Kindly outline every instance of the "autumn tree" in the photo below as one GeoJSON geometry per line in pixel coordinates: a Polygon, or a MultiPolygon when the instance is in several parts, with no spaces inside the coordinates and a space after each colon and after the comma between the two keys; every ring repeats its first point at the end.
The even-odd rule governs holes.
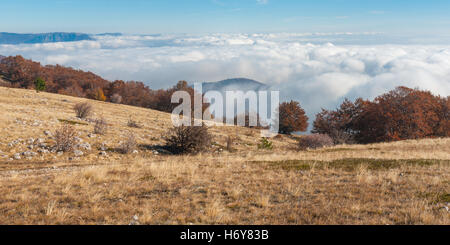
{"type": "Polygon", "coordinates": [[[278,109],[279,123],[279,133],[284,134],[290,134],[294,132],[303,132],[307,130],[308,126],[308,118],[305,113],[305,112],[301,107],[299,102],[295,101],[291,101],[289,102],[285,102],[281,103],[278,109]]]}
{"type": "Polygon", "coordinates": [[[344,100],[340,107],[333,111],[322,109],[322,111],[316,115],[316,119],[313,123],[313,128],[312,133],[319,134],[325,134],[331,137],[335,144],[352,143],[354,142],[356,133],[354,128],[354,124],[355,120],[360,114],[364,107],[367,102],[360,98],[354,103],[347,99],[344,100]]]}
{"type": "Polygon", "coordinates": [[[329,134],[336,143],[349,143],[346,139],[360,143],[386,142],[410,139],[417,139],[429,137],[450,137],[449,108],[448,98],[443,98],[434,95],[430,92],[404,87],[397,87],[397,88],[377,97],[372,101],[367,101],[359,99],[353,103],[346,99],[339,108],[333,111],[324,110],[315,117],[313,133],[329,134]]]}

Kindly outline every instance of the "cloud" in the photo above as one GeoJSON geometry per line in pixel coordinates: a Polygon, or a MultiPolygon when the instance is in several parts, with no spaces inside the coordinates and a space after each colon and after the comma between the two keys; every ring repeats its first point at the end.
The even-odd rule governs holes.
{"type": "MultiPolygon", "coordinates": [[[[265,34],[222,34],[200,35],[134,35],[117,37],[103,36],[91,41],[21,45],[0,45],[0,55],[19,55],[47,64],[60,64],[94,72],[108,79],[138,80],[143,81],[154,89],[172,86],[179,80],[186,80],[192,82],[217,81],[229,78],[244,77],[265,83],[280,91],[283,100],[295,99],[301,102],[311,119],[323,107],[333,109],[346,97],[353,99],[360,97],[371,99],[378,95],[401,85],[430,90],[445,97],[450,95],[450,45],[394,44],[366,44],[374,34],[336,33],[267,33],[265,34]]],[[[376,35],[375,39],[389,40],[376,35]]]]}
{"type": "Polygon", "coordinates": [[[258,4],[263,4],[264,5],[269,3],[269,0],[256,0],[258,4]]]}

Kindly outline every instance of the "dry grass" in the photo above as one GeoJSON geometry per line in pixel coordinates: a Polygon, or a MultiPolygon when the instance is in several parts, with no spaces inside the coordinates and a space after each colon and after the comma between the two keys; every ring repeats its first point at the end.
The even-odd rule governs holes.
{"type": "Polygon", "coordinates": [[[348,145],[298,152],[290,148],[296,149],[295,139],[283,136],[272,139],[274,150],[258,150],[259,131],[247,128],[231,127],[212,128],[216,150],[196,156],[174,156],[152,153],[152,146],[164,143],[160,137],[171,125],[170,116],[164,113],[135,107],[91,101],[95,109],[93,115],[101,113],[110,124],[108,134],[89,138],[94,122],[74,125],[83,140],[92,144],[92,149],[78,159],[68,160],[71,155],[41,154],[30,159],[8,161],[12,154],[26,150],[26,144],[8,145],[12,140],[44,137],[49,146],[54,141],[43,134],[43,130],[50,130],[63,124],[57,119],[77,121],[72,110],[74,104],[84,101],[83,99],[26,90],[0,88],[0,108],[3,113],[0,119],[0,154],[9,156],[0,160],[0,224],[130,224],[133,220],[133,215],[137,215],[140,224],[445,224],[450,225],[450,212],[444,208],[449,207],[450,181],[450,139],[430,139],[368,145],[348,145]],[[110,150],[107,156],[98,156],[99,147],[116,148],[127,130],[132,130],[140,146],[139,154],[124,155],[110,150]],[[141,123],[141,128],[129,128],[126,123],[131,116],[141,123]],[[229,137],[233,137],[233,152],[219,151],[222,146],[226,146],[229,137]]]}

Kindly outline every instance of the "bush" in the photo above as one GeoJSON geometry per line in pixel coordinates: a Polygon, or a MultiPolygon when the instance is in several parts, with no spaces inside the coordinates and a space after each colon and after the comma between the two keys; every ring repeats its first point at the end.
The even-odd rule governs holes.
{"type": "Polygon", "coordinates": [[[35,81],[35,86],[36,92],[45,91],[46,89],[46,83],[43,79],[39,78],[38,77],[35,81]]]}
{"type": "Polygon", "coordinates": [[[121,103],[123,99],[122,96],[116,93],[112,95],[111,100],[112,103],[120,104],[121,103]]]}
{"type": "Polygon", "coordinates": [[[92,105],[86,102],[80,102],[82,103],[78,103],[74,106],[74,110],[75,112],[77,117],[83,119],[87,118],[92,112],[92,105]]]}
{"type": "Polygon", "coordinates": [[[130,118],[127,123],[128,128],[129,127],[136,128],[141,128],[141,127],[137,122],[130,118]]]}
{"type": "Polygon", "coordinates": [[[266,138],[264,137],[265,138],[261,138],[260,143],[259,145],[258,143],[258,149],[262,149],[271,150],[273,149],[273,143],[266,138]]]}
{"type": "Polygon", "coordinates": [[[228,152],[232,152],[234,151],[233,146],[233,140],[231,136],[229,136],[227,137],[226,148],[228,152]]]}
{"type": "Polygon", "coordinates": [[[136,150],[137,146],[136,138],[132,132],[128,132],[126,136],[126,138],[124,142],[123,141],[119,148],[119,151],[124,154],[128,154],[136,150]]]}
{"type": "Polygon", "coordinates": [[[208,133],[208,128],[204,125],[200,126],[183,126],[175,127],[168,132],[168,136],[165,138],[166,146],[168,150],[175,154],[187,154],[191,153],[195,154],[206,150],[211,146],[211,142],[212,136],[208,133]]]}
{"type": "Polygon", "coordinates": [[[95,134],[104,135],[107,133],[108,127],[107,121],[102,117],[99,119],[97,119],[95,120],[94,131],[95,134]]]}
{"type": "Polygon", "coordinates": [[[55,147],[57,151],[61,151],[66,152],[73,150],[74,146],[76,142],[75,138],[76,136],[76,132],[73,126],[66,124],[64,124],[60,129],[56,130],[55,135],[55,139],[56,143],[55,147]]]}
{"type": "Polygon", "coordinates": [[[299,140],[299,150],[314,149],[328,146],[332,146],[334,145],[333,140],[330,136],[323,134],[314,134],[310,135],[302,136],[299,140]]]}

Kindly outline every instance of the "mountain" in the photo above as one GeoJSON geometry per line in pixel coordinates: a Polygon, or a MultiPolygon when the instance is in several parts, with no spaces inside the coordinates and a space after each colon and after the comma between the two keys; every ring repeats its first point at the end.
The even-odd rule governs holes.
{"type": "Polygon", "coordinates": [[[7,58],[4,56],[0,55],[0,62],[3,58],[7,58]]]}
{"type": "Polygon", "coordinates": [[[42,43],[65,42],[69,42],[87,40],[94,40],[90,35],[81,33],[72,33],[58,32],[50,33],[28,34],[24,34],[12,33],[0,32],[0,44],[29,44],[42,43]]]}
{"type": "Polygon", "coordinates": [[[241,90],[244,91],[255,90],[253,91],[268,90],[269,86],[265,84],[261,83],[257,81],[245,78],[232,78],[234,79],[229,79],[217,82],[207,82],[202,84],[203,86],[203,92],[214,90],[222,92],[229,91],[241,90]]]}

